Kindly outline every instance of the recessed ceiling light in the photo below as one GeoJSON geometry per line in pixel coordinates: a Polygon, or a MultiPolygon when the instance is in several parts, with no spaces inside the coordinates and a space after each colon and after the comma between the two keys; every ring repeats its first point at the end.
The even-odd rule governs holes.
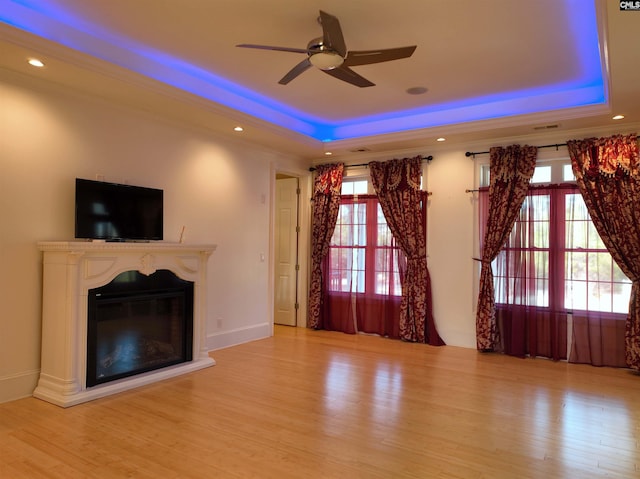
{"type": "Polygon", "coordinates": [[[44,63],[38,59],[32,58],[28,60],[28,63],[33,66],[39,68],[44,67],[44,63]]]}
{"type": "Polygon", "coordinates": [[[328,156],[332,155],[332,152],[328,151],[324,153],[327,157],[328,156]]]}
{"type": "Polygon", "coordinates": [[[614,120],[619,120],[624,119],[624,115],[616,115],[611,118],[614,120]]]}
{"type": "Polygon", "coordinates": [[[412,87],[407,89],[406,92],[407,93],[411,95],[418,95],[426,93],[429,90],[425,87],[417,86],[419,87],[412,87]]]}
{"type": "Polygon", "coordinates": [[[244,129],[240,126],[236,126],[234,129],[234,131],[238,132],[242,132],[243,130],[244,129]]]}
{"type": "Polygon", "coordinates": [[[441,142],[447,141],[446,140],[446,138],[442,137],[438,138],[437,137],[436,141],[441,142]]]}

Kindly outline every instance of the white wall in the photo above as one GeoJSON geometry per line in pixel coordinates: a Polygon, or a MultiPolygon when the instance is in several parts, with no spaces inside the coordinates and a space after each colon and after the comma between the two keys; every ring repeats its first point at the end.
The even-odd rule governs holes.
{"type": "Polygon", "coordinates": [[[446,344],[474,348],[476,343],[475,338],[475,314],[476,276],[473,271],[478,267],[472,259],[477,248],[475,212],[476,195],[465,193],[465,189],[473,189],[475,174],[474,161],[465,156],[463,149],[433,153],[434,159],[426,168],[426,190],[432,192],[428,204],[427,244],[428,264],[432,283],[434,320],[440,335],[446,344]]]}
{"type": "Polygon", "coordinates": [[[164,241],[178,241],[182,226],[186,226],[186,242],[218,244],[209,264],[210,282],[207,294],[208,308],[208,345],[212,349],[271,335],[269,274],[271,178],[274,168],[305,169],[307,165],[227,139],[216,138],[199,131],[190,130],[146,114],[74,94],[27,77],[0,70],[0,250],[0,402],[30,395],[35,387],[40,363],[41,290],[41,255],[35,243],[46,240],[72,240],[74,236],[74,178],[79,177],[94,179],[100,174],[107,181],[121,182],[164,189],[165,198],[164,241]],[[262,252],[267,258],[264,262],[259,258],[262,252]]]}
{"type": "MultiPolygon", "coordinates": [[[[184,224],[188,243],[216,243],[219,249],[211,256],[207,331],[208,347],[215,349],[271,335],[273,307],[273,282],[269,274],[273,191],[276,172],[301,173],[303,189],[301,208],[303,239],[302,259],[308,257],[310,180],[304,162],[182,127],[167,120],[69,93],[34,79],[0,70],[0,335],[0,402],[30,395],[35,386],[40,364],[41,255],[35,243],[46,240],[69,240],[73,238],[74,178],[103,176],[105,180],[161,188],[165,191],[165,241],[177,241],[184,224]]],[[[476,162],[464,155],[467,145],[426,148],[421,152],[435,157],[426,168],[426,189],[432,192],[428,209],[428,262],[432,280],[434,316],[440,334],[447,344],[475,348],[475,307],[477,291],[477,241],[476,195],[464,192],[477,186],[476,162]]],[[[573,132],[519,139],[488,139],[470,149],[483,152],[493,145],[524,144],[548,144],[591,135],[614,133],[605,129],[599,132],[573,132]]],[[[303,308],[299,324],[306,325],[306,265],[303,259],[300,298],[303,308]]]]}

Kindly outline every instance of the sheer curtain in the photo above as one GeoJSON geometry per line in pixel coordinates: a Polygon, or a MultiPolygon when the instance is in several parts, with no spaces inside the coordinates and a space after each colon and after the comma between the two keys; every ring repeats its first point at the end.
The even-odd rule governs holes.
{"type": "Polygon", "coordinates": [[[537,155],[537,147],[513,145],[506,148],[496,147],[490,149],[490,184],[488,192],[488,210],[486,226],[481,247],[482,254],[479,293],[476,320],[477,349],[483,351],[494,351],[498,345],[499,335],[496,321],[494,279],[491,264],[507,241],[528,190],[528,185],[534,172],[537,155]]]}
{"type": "Polygon", "coordinates": [[[344,165],[340,163],[318,166],[315,180],[314,180],[312,224],[311,269],[311,276],[309,289],[308,312],[308,327],[318,329],[323,327],[321,320],[321,307],[323,300],[323,272],[322,268],[323,260],[328,253],[330,240],[334,230],[339,209],[344,165]]]}
{"type": "Polygon", "coordinates": [[[425,342],[432,345],[444,345],[443,341],[438,334],[433,318],[432,307],[431,287],[426,255],[426,239],[423,220],[425,205],[423,193],[420,188],[421,178],[421,157],[407,159],[382,162],[371,162],[369,166],[373,185],[380,202],[381,207],[390,229],[407,258],[407,271],[403,279],[399,329],[401,339],[416,342],[425,342]]]}
{"type": "Polygon", "coordinates": [[[377,198],[373,195],[342,195],[336,227],[331,242],[330,250],[324,261],[324,267],[326,272],[324,285],[325,289],[322,316],[324,328],[354,334],[358,332],[371,333],[392,338],[400,338],[399,325],[401,294],[400,277],[406,266],[406,258],[397,246],[385,220],[377,198]]]}
{"type": "MultiPolygon", "coordinates": [[[[500,340],[499,344],[495,349],[514,356],[543,356],[558,360],[567,358],[567,314],[564,304],[564,296],[565,194],[576,192],[576,187],[571,185],[553,185],[547,186],[530,187],[505,245],[494,261],[495,269],[494,275],[496,310],[496,319],[500,340]]],[[[481,218],[487,218],[488,193],[484,189],[480,192],[481,208],[481,218]]]]}
{"type": "MultiPolygon", "coordinates": [[[[627,366],[640,371],[640,166],[637,137],[633,135],[618,135],[606,138],[567,141],[572,164],[572,168],[579,188],[595,227],[611,255],[624,273],[632,281],[631,296],[625,330],[625,350],[627,366]]],[[[588,326],[593,330],[599,330],[598,325],[588,321],[588,326]]]]}
{"type": "Polygon", "coordinates": [[[567,255],[565,307],[572,312],[571,331],[571,347],[568,362],[589,364],[597,366],[626,367],[625,350],[625,332],[626,314],[629,304],[630,282],[614,261],[595,228],[577,185],[575,191],[566,196],[567,215],[566,220],[567,255]]]}

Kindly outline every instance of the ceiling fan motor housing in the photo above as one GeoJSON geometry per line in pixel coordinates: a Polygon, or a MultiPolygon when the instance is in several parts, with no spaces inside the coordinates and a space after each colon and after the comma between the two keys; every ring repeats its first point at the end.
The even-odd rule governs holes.
{"type": "Polygon", "coordinates": [[[333,48],[324,44],[323,38],[315,38],[308,43],[307,48],[310,62],[316,67],[322,70],[332,70],[340,66],[344,62],[344,58],[333,48]]]}

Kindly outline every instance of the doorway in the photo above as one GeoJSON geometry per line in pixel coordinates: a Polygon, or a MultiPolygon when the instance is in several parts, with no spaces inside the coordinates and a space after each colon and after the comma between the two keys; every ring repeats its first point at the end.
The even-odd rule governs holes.
{"type": "Polygon", "coordinates": [[[275,198],[275,213],[274,288],[274,323],[279,325],[298,326],[299,297],[299,234],[300,230],[299,217],[299,205],[300,191],[299,178],[278,173],[276,177],[275,198]]]}

